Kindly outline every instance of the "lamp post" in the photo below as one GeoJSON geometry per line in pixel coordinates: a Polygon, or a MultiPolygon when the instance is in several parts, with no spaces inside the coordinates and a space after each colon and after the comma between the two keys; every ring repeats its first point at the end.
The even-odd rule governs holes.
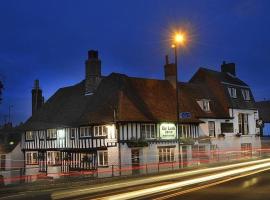
{"type": "Polygon", "coordinates": [[[174,42],[171,47],[174,49],[175,64],[176,70],[176,76],[175,80],[176,88],[176,111],[177,127],[176,127],[178,138],[178,147],[179,153],[178,151],[179,159],[179,167],[181,167],[180,160],[181,160],[180,151],[180,142],[179,125],[179,99],[178,82],[178,51],[179,45],[183,45],[183,44],[185,40],[184,34],[180,33],[176,33],[178,34],[175,34],[173,42],[174,42]]]}

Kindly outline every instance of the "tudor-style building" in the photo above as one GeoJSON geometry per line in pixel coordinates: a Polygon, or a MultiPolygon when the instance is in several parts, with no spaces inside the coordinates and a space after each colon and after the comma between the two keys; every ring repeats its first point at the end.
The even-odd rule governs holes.
{"type": "MultiPolygon", "coordinates": [[[[201,68],[188,83],[176,82],[175,65],[169,63],[167,58],[164,68],[164,80],[129,77],[123,74],[113,73],[105,77],[101,75],[101,62],[96,51],[91,50],[85,63],[86,71],[85,80],[73,86],[61,88],[43,105],[39,101],[43,98],[34,98],[37,105],[34,113],[24,125],[25,133],[22,138],[22,146],[25,156],[26,175],[34,175],[43,172],[51,176],[58,176],[62,173],[66,173],[74,171],[89,170],[108,171],[108,167],[113,165],[124,173],[126,169],[144,164],[152,164],[152,171],[156,167],[155,163],[171,163],[175,169],[191,163],[195,156],[194,151],[204,152],[206,157],[211,155],[212,150],[237,150],[250,147],[260,147],[260,139],[255,137],[256,130],[255,125],[258,114],[254,106],[254,101],[251,91],[245,83],[238,79],[232,71],[236,68],[230,64],[223,64],[221,73],[201,68]],[[179,91],[179,112],[176,111],[176,87],[179,91]],[[178,112],[180,124],[176,125],[177,121],[178,112]],[[211,138],[206,143],[205,137],[211,138]],[[225,136],[220,139],[219,135],[225,136]]],[[[34,86],[40,92],[32,92],[32,95],[42,95],[41,88],[34,86]]]]}

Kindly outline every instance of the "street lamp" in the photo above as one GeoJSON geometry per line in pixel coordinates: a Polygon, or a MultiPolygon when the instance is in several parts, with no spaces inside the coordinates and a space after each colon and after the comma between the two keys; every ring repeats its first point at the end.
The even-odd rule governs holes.
{"type": "Polygon", "coordinates": [[[179,126],[179,99],[178,82],[178,50],[179,46],[184,44],[185,40],[185,35],[182,33],[177,33],[174,35],[173,44],[171,46],[174,50],[175,62],[176,72],[176,76],[175,80],[176,84],[176,109],[177,125],[177,129],[178,141],[178,145],[179,153],[178,151],[179,159],[179,167],[181,167],[180,164],[181,157],[180,152],[180,143],[179,126]]]}

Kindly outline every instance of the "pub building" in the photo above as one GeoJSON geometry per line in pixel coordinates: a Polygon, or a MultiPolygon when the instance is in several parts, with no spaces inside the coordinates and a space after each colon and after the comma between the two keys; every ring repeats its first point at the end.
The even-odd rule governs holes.
{"type": "Polygon", "coordinates": [[[135,173],[146,168],[138,169],[138,166],[149,164],[148,170],[154,170],[171,167],[175,169],[214,159],[222,159],[223,153],[227,151],[236,152],[253,149],[260,148],[260,137],[256,137],[259,129],[256,125],[256,121],[259,117],[251,90],[247,84],[237,78],[235,71],[235,64],[223,62],[220,72],[204,68],[200,68],[188,82],[176,82],[176,66],[167,59],[164,68],[164,80],[130,77],[124,74],[112,73],[106,77],[101,75],[101,62],[97,51],[90,50],[85,65],[85,79],[79,83],[72,86],[61,88],[45,102],[42,97],[42,91],[36,81],[32,94],[33,114],[24,125],[25,131],[23,135],[21,148],[25,156],[26,175],[34,175],[43,173],[49,176],[57,177],[62,174],[87,170],[99,171],[99,176],[104,176],[113,167],[118,169],[115,173],[135,173]],[[178,89],[179,110],[176,112],[176,89],[178,89]],[[201,161],[197,160],[199,154],[201,161]]]}

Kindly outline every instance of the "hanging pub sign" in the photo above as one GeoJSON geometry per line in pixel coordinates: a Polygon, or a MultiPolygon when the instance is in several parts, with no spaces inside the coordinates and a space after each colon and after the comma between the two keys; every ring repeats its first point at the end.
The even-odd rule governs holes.
{"type": "Polygon", "coordinates": [[[181,119],[187,119],[191,118],[191,113],[189,112],[183,112],[179,113],[180,120],[181,119]]]}
{"type": "Polygon", "coordinates": [[[175,124],[171,123],[163,123],[161,124],[160,125],[160,138],[162,139],[169,140],[176,139],[176,128],[175,124]]]}
{"type": "Polygon", "coordinates": [[[261,128],[265,125],[264,124],[263,120],[259,119],[257,120],[256,121],[256,126],[257,128],[261,128]]]}

